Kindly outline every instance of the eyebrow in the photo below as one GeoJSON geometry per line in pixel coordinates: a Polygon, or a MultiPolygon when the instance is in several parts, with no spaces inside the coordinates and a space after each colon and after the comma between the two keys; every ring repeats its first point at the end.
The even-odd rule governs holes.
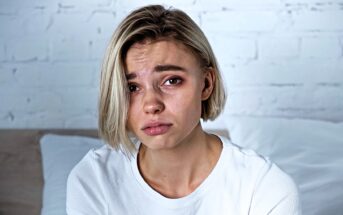
{"type": "MultiPolygon", "coordinates": [[[[154,71],[158,72],[171,71],[178,71],[185,72],[186,70],[186,69],[180,66],[171,64],[167,64],[163,65],[158,65],[154,67],[154,71]]],[[[136,78],[137,76],[135,72],[133,72],[129,74],[126,74],[126,79],[129,80],[136,78]]]]}

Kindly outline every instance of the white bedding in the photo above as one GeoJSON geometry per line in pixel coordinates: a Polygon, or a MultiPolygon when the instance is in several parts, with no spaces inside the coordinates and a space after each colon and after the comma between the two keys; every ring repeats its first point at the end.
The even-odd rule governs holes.
{"type": "MultiPolygon", "coordinates": [[[[269,157],[285,171],[290,174],[298,185],[300,190],[303,212],[304,215],[339,215],[343,213],[343,123],[331,123],[327,122],[295,119],[265,118],[233,117],[223,117],[223,115],[217,123],[207,123],[203,126],[208,129],[228,129],[233,142],[239,145],[255,149],[259,153],[269,157]]],[[[67,176],[72,167],[77,163],[90,148],[99,146],[103,143],[99,140],[91,138],[70,136],[46,135],[40,140],[43,163],[43,171],[45,183],[44,190],[42,215],[61,215],[65,214],[65,188],[67,176]]]]}
{"type": "Polygon", "coordinates": [[[264,118],[240,117],[223,117],[222,123],[210,123],[204,127],[212,128],[224,126],[229,130],[232,141],[237,144],[246,147],[254,149],[259,153],[269,157],[285,171],[291,175],[297,184],[300,190],[303,213],[305,215],[343,215],[343,123],[333,123],[320,121],[296,119],[264,118]]]}

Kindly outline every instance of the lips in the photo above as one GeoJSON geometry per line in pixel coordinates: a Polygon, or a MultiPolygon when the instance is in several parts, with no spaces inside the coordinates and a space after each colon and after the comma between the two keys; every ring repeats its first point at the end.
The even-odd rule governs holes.
{"type": "Polygon", "coordinates": [[[171,123],[151,122],[153,123],[149,123],[143,126],[142,131],[143,129],[144,133],[150,136],[152,136],[161,135],[165,133],[169,130],[172,125],[171,123]]]}

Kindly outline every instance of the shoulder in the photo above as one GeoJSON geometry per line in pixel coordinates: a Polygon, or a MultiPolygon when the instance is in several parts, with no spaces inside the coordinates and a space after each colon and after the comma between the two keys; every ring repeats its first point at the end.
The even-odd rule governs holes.
{"type": "Polygon", "coordinates": [[[220,137],[223,144],[223,150],[227,159],[231,169],[237,173],[242,177],[247,178],[255,178],[263,171],[270,168],[272,163],[268,157],[263,156],[259,154],[255,151],[251,149],[242,147],[232,142],[228,139],[224,137],[220,137]]]}
{"type": "Polygon", "coordinates": [[[252,214],[301,214],[301,209],[300,204],[299,193],[298,188],[292,178],[275,164],[270,162],[271,163],[261,170],[257,178],[252,195],[252,200],[251,205],[252,211],[256,212],[252,214]]]}
{"type": "Polygon", "coordinates": [[[226,149],[226,156],[229,156],[232,164],[236,171],[241,173],[250,175],[256,182],[256,186],[263,181],[267,180],[270,185],[276,184],[281,185],[279,184],[287,185],[287,187],[296,188],[294,183],[291,177],[281,169],[278,165],[271,161],[269,157],[262,155],[251,149],[244,148],[231,142],[229,139],[221,137],[223,144],[226,149]]]}
{"type": "Polygon", "coordinates": [[[231,142],[230,140],[223,138],[223,143],[227,150],[228,156],[231,156],[231,166],[238,175],[240,182],[244,184],[246,195],[250,196],[250,205],[252,214],[274,214],[275,211],[284,212],[281,214],[300,214],[298,189],[292,178],[277,165],[268,158],[270,157],[263,156],[251,149],[243,148],[231,142]]]}
{"type": "Polygon", "coordinates": [[[87,176],[87,178],[91,178],[90,176],[99,175],[97,176],[107,173],[103,170],[109,169],[106,167],[111,164],[116,164],[111,168],[119,168],[127,160],[125,154],[119,150],[116,150],[106,144],[98,148],[94,148],[90,149],[84,157],[77,163],[69,174],[69,178],[71,178],[87,176]]]}
{"type": "Polygon", "coordinates": [[[127,159],[123,153],[115,150],[107,145],[105,145],[99,148],[94,148],[89,151],[72,170],[68,176],[67,185],[67,211],[74,215],[76,211],[83,214],[107,214],[108,203],[107,202],[109,198],[107,190],[114,185],[111,183],[119,178],[124,177],[125,171],[122,171],[123,167],[128,165],[127,159]]]}
{"type": "MultiPolygon", "coordinates": [[[[93,148],[82,158],[72,170],[69,174],[67,182],[66,199],[66,207],[68,214],[90,214],[87,212],[91,212],[94,214],[100,214],[104,212],[107,206],[106,205],[105,197],[101,191],[102,190],[101,183],[98,176],[100,172],[94,171],[94,153],[97,149],[93,148]],[[94,202],[102,203],[97,205],[94,202]]],[[[99,149],[102,149],[107,146],[103,146],[99,149]]]]}

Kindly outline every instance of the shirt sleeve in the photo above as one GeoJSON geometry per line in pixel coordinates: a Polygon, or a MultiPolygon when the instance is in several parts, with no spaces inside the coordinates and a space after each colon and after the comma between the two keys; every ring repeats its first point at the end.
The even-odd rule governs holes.
{"type": "Polygon", "coordinates": [[[68,215],[103,215],[107,214],[107,204],[102,192],[101,185],[97,180],[97,176],[92,167],[90,151],[72,170],[68,177],[67,183],[66,210],[68,215]]]}
{"type": "Polygon", "coordinates": [[[267,161],[259,175],[254,191],[249,215],[301,215],[301,208],[299,199],[299,195],[297,187],[291,177],[285,173],[276,165],[272,163],[267,159],[267,161]]]}

